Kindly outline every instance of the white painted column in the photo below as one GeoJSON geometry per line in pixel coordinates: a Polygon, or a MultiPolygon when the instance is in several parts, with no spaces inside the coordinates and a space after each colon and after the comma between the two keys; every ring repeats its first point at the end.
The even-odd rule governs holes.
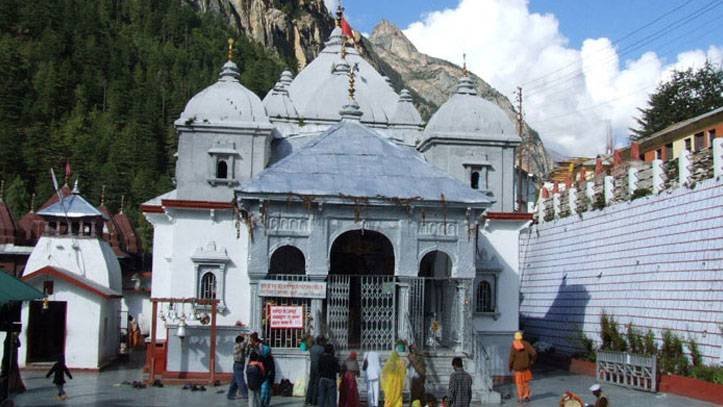
{"type": "Polygon", "coordinates": [[[712,150],[713,158],[714,174],[714,178],[718,178],[723,176],[723,138],[718,137],[713,139],[712,150]]]}
{"type": "Polygon", "coordinates": [[[638,169],[636,168],[631,167],[629,168],[628,169],[628,186],[627,184],[629,194],[632,196],[638,188],[638,169]]]}
{"type": "Polygon", "coordinates": [[[570,212],[573,215],[577,213],[577,189],[573,187],[569,189],[568,196],[568,204],[570,212]]]}
{"type": "Polygon", "coordinates": [[[603,179],[603,188],[605,204],[609,204],[612,200],[614,196],[614,176],[605,176],[603,179]]]}
{"type": "Polygon", "coordinates": [[[683,150],[678,158],[678,182],[680,186],[687,185],[690,179],[690,168],[691,164],[690,155],[690,151],[686,150],[683,150]]]}
{"type": "Polygon", "coordinates": [[[587,198],[589,203],[591,204],[593,203],[595,198],[594,187],[594,181],[587,181],[585,187],[585,194],[587,198]]]}
{"type": "Polygon", "coordinates": [[[653,194],[659,194],[663,190],[664,186],[664,181],[663,161],[659,159],[652,160],[652,188],[653,194]]]}
{"type": "Polygon", "coordinates": [[[261,323],[262,311],[263,313],[262,304],[262,299],[259,295],[259,288],[258,284],[264,275],[260,274],[249,273],[250,295],[250,317],[249,326],[252,332],[258,332],[260,336],[263,336],[261,323]]]}
{"type": "Polygon", "coordinates": [[[398,315],[397,326],[398,337],[411,343],[414,339],[412,334],[409,329],[410,322],[409,318],[410,298],[409,296],[410,286],[409,282],[405,278],[400,278],[397,286],[399,290],[398,292],[397,315],[398,315]]]}
{"type": "Polygon", "coordinates": [[[546,203],[547,200],[540,197],[540,199],[538,199],[538,203],[537,212],[538,222],[542,222],[544,220],[546,203]]]}
{"type": "Polygon", "coordinates": [[[457,333],[455,350],[458,352],[464,352],[464,343],[465,325],[472,322],[466,320],[468,316],[465,314],[466,291],[467,287],[464,280],[455,280],[456,286],[456,297],[458,318],[457,319],[457,333]]]}

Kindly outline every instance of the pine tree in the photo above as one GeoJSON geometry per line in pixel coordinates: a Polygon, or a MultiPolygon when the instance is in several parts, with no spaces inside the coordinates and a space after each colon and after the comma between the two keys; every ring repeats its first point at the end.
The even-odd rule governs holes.
{"type": "Polygon", "coordinates": [[[697,116],[706,112],[723,106],[723,70],[706,61],[705,65],[696,71],[691,68],[681,71],[674,71],[670,81],[660,84],[648,100],[648,107],[638,109],[641,114],[641,118],[636,118],[638,129],[631,129],[634,134],[634,139],[638,139],[652,134],[672,124],[697,116]]]}

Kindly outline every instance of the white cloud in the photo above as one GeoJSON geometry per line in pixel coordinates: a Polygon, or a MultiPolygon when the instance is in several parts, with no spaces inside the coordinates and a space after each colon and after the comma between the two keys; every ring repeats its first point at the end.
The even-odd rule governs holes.
{"type": "Polygon", "coordinates": [[[557,18],[551,14],[530,13],[526,0],[462,0],[456,8],[431,12],[403,31],[422,52],[460,64],[463,52],[467,54],[468,67],[511,99],[516,87],[523,83],[526,103],[524,107],[528,123],[539,131],[546,145],[567,154],[593,155],[604,151],[608,120],[619,143],[624,142],[629,134],[628,128],[635,126],[636,108],[644,106],[651,91],[675,69],[701,66],[706,58],[717,64],[723,63],[723,46],[712,46],[707,50],[693,50],[681,53],[669,62],[653,52],[646,52],[636,59],[622,61],[619,52],[608,38],[586,39],[580,49],[573,48],[560,30],[557,18]]]}

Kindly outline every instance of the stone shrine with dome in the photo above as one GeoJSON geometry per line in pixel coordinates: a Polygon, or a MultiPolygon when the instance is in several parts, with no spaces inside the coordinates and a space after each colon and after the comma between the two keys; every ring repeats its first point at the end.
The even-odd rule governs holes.
{"type": "MultiPolygon", "coordinates": [[[[520,140],[513,125],[498,106],[479,97],[469,77],[461,77],[456,91],[425,125],[407,89],[397,90],[355,50],[337,25],[319,56],[294,77],[287,70],[262,101],[240,83],[237,65],[229,57],[216,82],[193,97],[175,123],[179,137],[175,189],[144,204],[141,209],[154,228],[152,298],[218,299],[215,370],[221,374],[231,373],[233,337],[242,331],[255,331],[271,345],[277,362],[277,379],[301,380],[308,372],[308,354],[298,348],[305,335],[326,335],[340,352],[376,350],[385,354],[403,343],[422,347],[434,372],[427,380],[441,392],[446,388],[452,356],[464,355],[466,370],[475,374],[475,399],[492,399],[491,376],[508,374],[505,360],[513,332],[518,328],[519,277],[518,235],[531,219],[525,214],[510,213],[513,208],[513,162],[520,140]]],[[[149,356],[157,358],[156,372],[165,377],[182,377],[209,372],[210,329],[199,316],[208,314],[208,307],[192,303],[163,306],[159,309],[157,341],[149,356]],[[176,335],[182,324],[185,336],[176,335]]]]}

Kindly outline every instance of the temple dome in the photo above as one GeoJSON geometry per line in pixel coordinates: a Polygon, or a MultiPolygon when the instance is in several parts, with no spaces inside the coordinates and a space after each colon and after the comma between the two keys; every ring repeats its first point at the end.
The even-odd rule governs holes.
{"type": "Polygon", "coordinates": [[[298,112],[293,102],[289,96],[288,87],[292,81],[293,77],[290,71],[286,70],[281,75],[280,79],[269,92],[263,100],[263,104],[265,108],[269,118],[279,118],[298,119],[299,117],[298,112]]]}
{"type": "Polygon", "coordinates": [[[495,104],[478,96],[471,78],[465,76],[460,79],[456,92],[434,113],[425,129],[423,139],[425,140],[433,137],[450,138],[474,138],[479,140],[520,143],[520,139],[513,123],[503,110],[495,104]]]}
{"type": "Polygon", "coordinates": [[[217,82],[206,88],[191,98],[175,124],[217,124],[256,123],[269,124],[265,109],[259,97],[242,85],[239,81],[240,74],[237,65],[229,60],[223,66],[217,82]]]}
{"type": "Polygon", "coordinates": [[[410,92],[406,89],[402,89],[394,113],[392,117],[391,122],[397,125],[422,126],[423,122],[421,116],[412,102],[412,98],[410,92]]]}
{"type": "Polygon", "coordinates": [[[357,81],[355,98],[363,114],[361,121],[372,124],[387,125],[396,108],[398,96],[379,72],[361,56],[354,47],[346,47],[343,59],[341,53],[343,41],[340,27],[336,27],[333,31],[320,54],[298,74],[288,88],[290,96],[298,110],[301,117],[306,120],[340,120],[339,111],[348,100],[347,92],[348,86],[344,65],[355,69],[357,81]]]}

